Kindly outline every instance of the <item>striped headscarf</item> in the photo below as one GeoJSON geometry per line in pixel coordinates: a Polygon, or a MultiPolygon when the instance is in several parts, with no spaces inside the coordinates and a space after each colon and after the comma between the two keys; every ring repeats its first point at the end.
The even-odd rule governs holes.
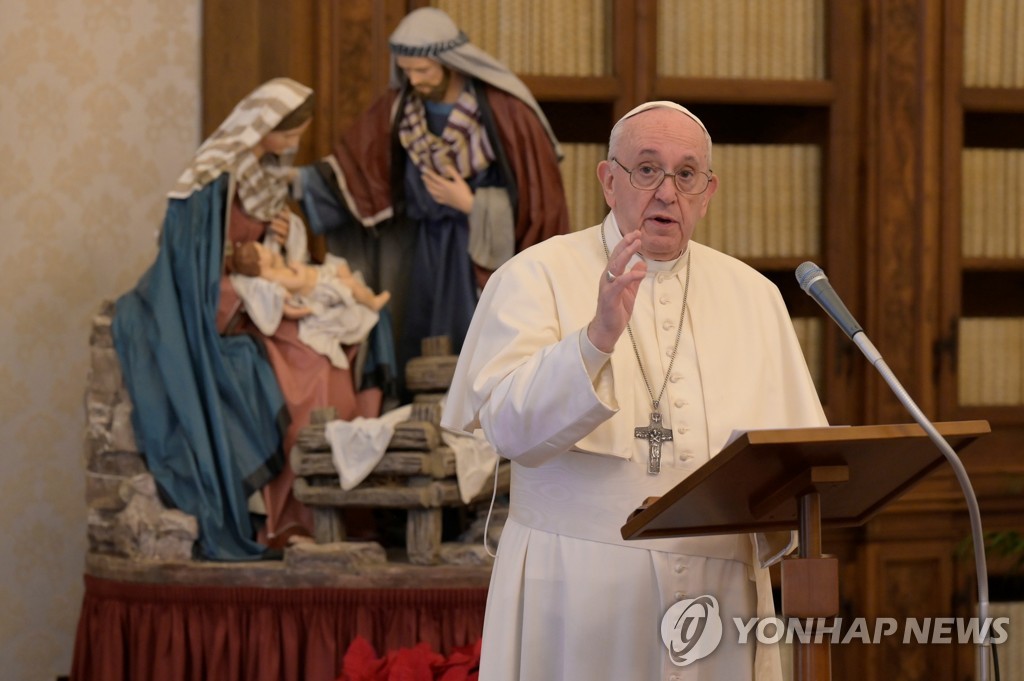
{"type": "Polygon", "coordinates": [[[262,221],[269,221],[284,208],[288,191],[283,172],[293,159],[266,153],[259,160],[251,150],[289,114],[300,106],[312,93],[311,89],[289,78],[275,78],[261,85],[243,99],[212,135],[205,140],[168,195],[172,198],[185,198],[214,180],[225,172],[231,172],[235,177],[238,195],[247,213],[262,221]]]}

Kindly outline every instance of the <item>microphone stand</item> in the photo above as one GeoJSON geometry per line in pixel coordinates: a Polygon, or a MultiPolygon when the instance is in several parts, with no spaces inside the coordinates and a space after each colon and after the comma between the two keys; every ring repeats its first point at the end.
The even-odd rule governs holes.
{"type": "Polygon", "coordinates": [[[943,454],[954,471],[967,504],[971,529],[977,579],[979,630],[983,638],[978,644],[980,652],[979,669],[980,681],[988,681],[988,649],[991,645],[991,631],[986,629],[989,611],[989,596],[986,557],[979,505],[967,473],[959,457],[913,400],[895,376],[871,341],[862,330],[850,336],[853,342],[877,370],[909,413],[943,454]]]}

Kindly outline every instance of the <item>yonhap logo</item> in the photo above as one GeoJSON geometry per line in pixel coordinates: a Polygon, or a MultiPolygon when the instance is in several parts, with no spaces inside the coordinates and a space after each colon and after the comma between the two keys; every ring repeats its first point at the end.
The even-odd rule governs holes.
{"type": "MultiPolygon", "coordinates": [[[[902,623],[894,618],[877,618],[870,620],[862,617],[849,620],[838,618],[793,618],[773,617],[732,618],[728,639],[742,645],[754,644],[771,645],[787,643],[843,645],[853,643],[878,645],[891,638],[901,640],[903,644],[1003,644],[1009,639],[1010,617],[985,618],[905,618],[902,623]]],[[[681,600],[667,609],[661,621],[660,634],[672,663],[680,667],[689,665],[710,655],[722,641],[726,624],[722,620],[717,599],[709,594],[681,600]]]]}
{"type": "Polygon", "coordinates": [[[661,622],[661,638],[668,651],[672,663],[678,666],[686,666],[705,657],[715,650],[721,640],[723,631],[718,601],[711,595],[703,595],[695,598],[680,600],[667,610],[661,622]]]}

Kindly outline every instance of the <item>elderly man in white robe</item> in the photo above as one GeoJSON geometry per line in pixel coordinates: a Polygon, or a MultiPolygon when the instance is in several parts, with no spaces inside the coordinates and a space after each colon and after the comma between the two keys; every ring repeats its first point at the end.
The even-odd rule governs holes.
{"type": "Polygon", "coordinates": [[[734,432],[764,428],[828,425],[778,289],[750,266],[691,240],[720,182],[711,170],[712,143],[705,127],[691,112],[673,102],[650,102],[629,112],[611,131],[608,157],[596,170],[610,213],[601,225],[543,242],[517,255],[493,275],[476,310],[447,400],[443,426],[468,433],[480,428],[500,455],[512,461],[511,505],[493,571],[485,619],[480,679],[485,681],[611,679],[780,679],[781,669],[778,647],[740,642],[732,619],[774,615],[767,565],[793,548],[790,533],[623,541],[619,529],[644,498],[664,494],[725,446],[734,432]],[[723,629],[721,644],[705,658],[685,664],[673,660],[661,634],[662,619],[672,604],[705,595],[717,598],[723,629]],[[669,430],[672,438],[650,438],[653,426],[669,430]]]}

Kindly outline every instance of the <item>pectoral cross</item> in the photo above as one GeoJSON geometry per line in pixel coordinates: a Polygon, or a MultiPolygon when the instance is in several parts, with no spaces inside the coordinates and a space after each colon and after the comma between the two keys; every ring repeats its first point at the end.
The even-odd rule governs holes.
{"type": "Polygon", "coordinates": [[[645,427],[636,427],[634,431],[635,438],[647,440],[649,444],[649,453],[648,474],[655,475],[660,474],[661,448],[662,443],[673,440],[671,430],[661,427],[662,416],[658,410],[658,402],[653,402],[653,410],[651,414],[651,423],[645,427]]]}

